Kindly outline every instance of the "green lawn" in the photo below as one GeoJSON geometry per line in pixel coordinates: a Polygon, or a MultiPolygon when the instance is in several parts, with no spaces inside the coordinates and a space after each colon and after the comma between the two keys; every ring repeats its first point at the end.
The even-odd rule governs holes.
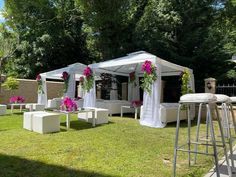
{"type": "MultiPolygon", "coordinates": [[[[66,132],[65,125],[65,117],[61,115],[61,132],[44,135],[22,129],[22,114],[10,114],[5,116],[0,116],[0,177],[81,177],[85,176],[90,177],[122,177],[126,176],[133,177],[169,177],[172,173],[173,147],[175,136],[175,124],[171,124],[162,129],[157,129],[140,126],[139,122],[131,118],[125,118],[113,117],[109,119],[109,124],[104,125],[93,128],[89,123],[77,121],[75,114],[71,122],[71,129],[66,132]]],[[[187,164],[187,153],[179,153],[178,159],[177,170],[178,176],[201,176],[211,168],[213,162],[210,157],[198,156],[198,164],[189,168],[187,164]]],[[[183,128],[181,129],[182,141],[186,136],[186,123],[182,122],[183,128]]]]}

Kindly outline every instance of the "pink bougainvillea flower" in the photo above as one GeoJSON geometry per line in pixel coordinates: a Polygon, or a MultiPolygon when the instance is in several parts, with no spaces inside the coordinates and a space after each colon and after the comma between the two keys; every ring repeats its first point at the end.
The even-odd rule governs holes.
{"type": "Polygon", "coordinates": [[[9,101],[11,103],[24,103],[25,101],[24,97],[20,96],[12,96],[9,101]]]}
{"type": "Polygon", "coordinates": [[[60,105],[61,110],[70,111],[76,111],[77,109],[77,103],[76,105],[75,101],[73,101],[70,97],[66,97],[62,100],[61,107],[60,105]]]}
{"type": "Polygon", "coordinates": [[[61,78],[65,81],[69,79],[69,75],[68,72],[64,71],[62,74],[61,78]]]}
{"type": "Polygon", "coordinates": [[[36,77],[36,81],[41,81],[41,75],[39,73],[36,77]]]}
{"type": "Polygon", "coordinates": [[[84,74],[87,78],[88,77],[92,76],[92,71],[90,67],[88,66],[84,69],[83,76],[84,74]]]}

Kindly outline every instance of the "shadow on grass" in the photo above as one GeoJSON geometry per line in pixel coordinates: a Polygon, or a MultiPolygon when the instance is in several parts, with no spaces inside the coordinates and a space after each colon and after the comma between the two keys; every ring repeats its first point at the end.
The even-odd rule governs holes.
{"type": "MultiPolygon", "coordinates": [[[[93,128],[92,124],[85,121],[75,120],[71,121],[70,122],[70,129],[81,130],[94,128],[107,125],[107,124],[102,124],[97,125],[94,127],[93,128]]],[[[66,128],[62,129],[60,130],[62,131],[67,131],[66,126],[66,122],[62,122],[60,125],[66,128]]],[[[113,124],[113,122],[109,122],[108,124],[109,124],[113,124]]]]}
{"type": "Polygon", "coordinates": [[[114,176],[113,176],[102,174],[97,173],[92,171],[77,170],[60,166],[46,164],[41,162],[26,159],[15,156],[11,156],[0,154],[0,166],[1,172],[0,176],[3,177],[116,177],[114,176]]]}

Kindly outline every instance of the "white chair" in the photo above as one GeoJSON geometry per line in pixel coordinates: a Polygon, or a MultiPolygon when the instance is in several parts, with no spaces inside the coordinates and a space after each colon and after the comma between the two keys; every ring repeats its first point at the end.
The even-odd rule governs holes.
{"type": "Polygon", "coordinates": [[[2,115],[6,114],[7,106],[2,104],[0,104],[0,115],[2,115]]]}
{"type": "Polygon", "coordinates": [[[34,114],[44,114],[47,112],[41,111],[36,111],[34,112],[24,112],[23,119],[23,128],[31,131],[33,130],[33,118],[34,114]]]}
{"type": "MultiPolygon", "coordinates": [[[[96,110],[94,112],[95,123],[96,125],[101,124],[109,123],[108,122],[108,111],[107,109],[99,108],[89,108],[87,109],[92,109],[96,110]]],[[[93,112],[80,112],[82,113],[78,113],[78,119],[88,121],[86,122],[93,123],[93,112]]]]}
{"type": "Polygon", "coordinates": [[[61,114],[51,113],[47,113],[45,114],[34,114],[33,118],[33,122],[32,127],[33,131],[36,132],[43,134],[45,133],[58,132],[60,131],[60,120],[59,115],[61,114]]]}

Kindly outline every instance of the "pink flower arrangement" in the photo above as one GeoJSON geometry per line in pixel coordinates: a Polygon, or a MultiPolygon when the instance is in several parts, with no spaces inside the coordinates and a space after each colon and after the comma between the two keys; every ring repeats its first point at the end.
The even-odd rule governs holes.
{"type": "Polygon", "coordinates": [[[74,102],[76,101],[74,101],[69,97],[64,97],[64,99],[63,99],[60,107],[62,111],[69,111],[70,112],[78,110],[77,109],[77,104],[74,102]]]}
{"type": "Polygon", "coordinates": [[[151,61],[147,60],[142,64],[141,71],[142,71],[144,72],[144,76],[142,80],[141,79],[142,85],[141,83],[141,88],[150,94],[151,92],[151,86],[153,83],[157,78],[156,67],[151,61]]]}
{"type": "Polygon", "coordinates": [[[36,81],[39,82],[41,81],[41,75],[39,73],[36,77],[36,81]]]}
{"type": "Polygon", "coordinates": [[[133,100],[131,103],[132,106],[135,107],[139,107],[144,103],[142,101],[138,100],[133,100]]]}
{"type": "Polygon", "coordinates": [[[93,74],[93,73],[90,67],[88,65],[84,70],[83,75],[87,76],[85,77],[87,78],[92,76],[93,74]]]}
{"type": "Polygon", "coordinates": [[[39,74],[36,76],[36,80],[38,84],[38,93],[44,93],[42,85],[42,79],[40,74],[39,74]]]}
{"type": "Polygon", "coordinates": [[[64,81],[69,80],[69,76],[68,72],[65,71],[63,72],[61,77],[64,81]]]}
{"type": "Polygon", "coordinates": [[[152,63],[151,61],[147,60],[146,60],[142,66],[141,70],[147,73],[147,74],[151,74],[153,70],[152,63]]]}
{"type": "Polygon", "coordinates": [[[63,92],[66,93],[68,88],[68,84],[70,75],[69,76],[68,72],[64,71],[62,74],[61,78],[64,80],[64,88],[63,92]]]}
{"type": "Polygon", "coordinates": [[[12,96],[9,101],[11,103],[24,103],[25,101],[24,97],[20,96],[12,96]]]}
{"type": "Polygon", "coordinates": [[[94,80],[93,72],[91,68],[88,66],[84,69],[83,74],[85,76],[84,80],[85,79],[83,82],[83,89],[87,91],[88,92],[93,88],[94,80]]]}

